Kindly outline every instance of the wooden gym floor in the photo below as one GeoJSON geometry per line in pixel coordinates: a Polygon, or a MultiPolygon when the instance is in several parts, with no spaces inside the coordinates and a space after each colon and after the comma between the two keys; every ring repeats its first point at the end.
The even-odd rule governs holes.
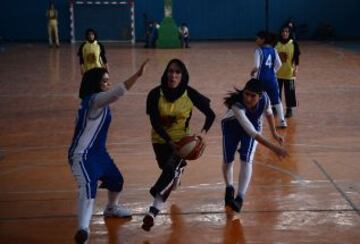
{"type": "MultiPolygon", "coordinates": [[[[220,122],[225,110],[222,101],[223,96],[234,86],[241,88],[248,79],[253,60],[254,42],[223,42],[219,43],[194,43],[189,50],[166,50],[144,49],[140,46],[134,48],[118,44],[106,45],[112,83],[122,81],[135,71],[145,58],[151,59],[146,73],[128,94],[112,106],[113,120],[108,140],[108,149],[125,177],[125,184],[120,203],[132,209],[135,214],[132,220],[104,219],[101,214],[106,201],[106,192],[100,189],[91,225],[91,243],[320,243],[359,243],[360,232],[360,53],[324,43],[302,42],[301,65],[296,83],[299,105],[293,118],[288,120],[289,128],[281,131],[285,138],[290,157],[280,161],[270,152],[260,144],[255,158],[253,178],[241,214],[225,213],[223,205],[224,186],[221,171],[221,143],[220,122]],[[157,85],[166,64],[173,56],[182,59],[188,67],[190,74],[190,84],[211,98],[217,117],[208,137],[208,145],[203,157],[197,161],[189,163],[179,189],[170,196],[166,210],[158,218],[151,232],[145,232],[139,227],[152,199],[148,191],[160,173],[154,158],[149,138],[150,124],[145,112],[145,98],[150,89],[157,85]]],[[[0,56],[0,243],[72,243],[76,226],[76,185],[67,162],[67,149],[73,134],[75,115],[79,102],[77,96],[80,80],[77,47],[64,43],[60,49],[50,49],[44,44],[8,44],[0,56]]],[[[192,127],[195,133],[203,123],[203,116],[198,112],[193,112],[192,127]]],[[[239,164],[237,162],[234,177],[237,182],[239,164]]],[[[269,137],[268,129],[265,125],[264,134],[269,137]]]]}

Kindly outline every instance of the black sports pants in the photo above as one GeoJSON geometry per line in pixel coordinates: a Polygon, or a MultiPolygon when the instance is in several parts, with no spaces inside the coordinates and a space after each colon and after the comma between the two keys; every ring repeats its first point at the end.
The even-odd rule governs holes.
{"type": "Polygon", "coordinates": [[[295,84],[294,80],[278,79],[279,89],[280,99],[282,96],[282,90],[284,86],[285,99],[285,103],[287,108],[297,107],[296,106],[297,104],[296,99],[295,88],[295,84]]]}
{"type": "Polygon", "coordinates": [[[154,197],[159,193],[162,197],[165,202],[170,193],[172,188],[172,184],[174,180],[176,175],[176,171],[181,169],[186,166],[186,161],[176,155],[168,144],[160,144],[156,143],[152,145],[155,153],[158,164],[160,169],[162,169],[162,173],[155,184],[150,190],[151,195],[154,197]]]}

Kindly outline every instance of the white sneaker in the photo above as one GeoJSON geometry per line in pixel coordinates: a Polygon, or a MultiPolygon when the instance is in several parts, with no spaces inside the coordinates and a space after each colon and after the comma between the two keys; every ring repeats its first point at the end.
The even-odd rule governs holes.
{"type": "Polygon", "coordinates": [[[286,120],[282,120],[279,125],[278,127],[281,128],[287,128],[287,125],[286,120]]]}
{"type": "Polygon", "coordinates": [[[114,205],[116,206],[108,207],[106,208],[103,213],[104,217],[113,217],[124,218],[128,218],[132,216],[132,211],[129,209],[127,209],[119,205],[114,205]]]}

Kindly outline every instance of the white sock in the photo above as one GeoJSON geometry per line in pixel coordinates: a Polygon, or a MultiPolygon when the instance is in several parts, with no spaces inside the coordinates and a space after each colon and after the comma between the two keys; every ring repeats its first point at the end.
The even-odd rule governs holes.
{"type": "Polygon", "coordinates": [[[241,167],[239,175],[238,190],[238,195],[239,195],[244,199],[246,193],[251,179],[252,173],[252,161],[248,162],[247,162],[241,160],[241,167]]]}
{"type": "Polygon", "coordinates": [[[78,204],[77,209],[78,219],[79,229],[83,229],[87,230],[89,229],[90,221],[92,216],[94,205],[95,199],[89,199],[82,197],[81,196],[78,200],[78,204]]]}
{"type": "Polygon", "coordinates": [[[280,121],[285,121],[283,106],[281,102],[278,104],[274,105],[278,114],[280,121]]]}
{"type": "Polygon", "coordinates": [[[151,205],[160,211],[164,208],[165,204],[165,203],[162,199],[162,198],[158,193],[154,199],[153,205],[151,205]]]}
{"type": "Polygon", "coordinates": [[[120,192],[114,192],[108,191],[108,203],[106,207],[107,208],[113,208],[113,207],[118,205],[119,198],[120,194],[120,192]]]}
{"type": "Polygon", "coordinates": [[[233,162],[229,163],[223,163],[223,174],[226,186],[228,187],[229,186],[233,186],[233,162]]]}

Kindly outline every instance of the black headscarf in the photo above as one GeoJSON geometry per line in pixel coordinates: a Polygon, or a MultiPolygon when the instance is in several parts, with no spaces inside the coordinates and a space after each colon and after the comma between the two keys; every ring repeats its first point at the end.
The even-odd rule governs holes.
{"type": "Polygon", "coordinates": [[[97,41],[97,35],[96,31],[92,28],[90,28],[86,30],[85,34],[85,38],[87,41],[93,43],[96,39],[97,41]],[[94,35],[94,40],[89,40],[89,36],[88,38],[89,33],[93,33],[94,35]]]}
{"type": "Polygon", "coordinates": [[[293,39],[293,31],[291,27],[287,25],[286,25],[282,26],[282,27],[280,31],[279,41],[284,44],[285,44],[291,39],[293,39]],[[286,39],[285,40],[282,36],[282,32],[286,27],[289,31],[289,37],[286,39]]]}
{"type": "Polygon", "coordinates": [[[189,79],[189,75],[187,69],[185,65],[181,60],[177,59],[173,59],[171,60],[170,60],[162,76],[161,81],[161,89],[163,92],[165,97],[169,102],[173,102],[184,94],[188,86],[189,79]],[[180,68],[182,75],[181,81],[180,81],[179,85],[175,88],[169,88],[168,85],[168,80],[167,76],[168,70],[171,64],[172,64],[175,63],[180,68]]]}

